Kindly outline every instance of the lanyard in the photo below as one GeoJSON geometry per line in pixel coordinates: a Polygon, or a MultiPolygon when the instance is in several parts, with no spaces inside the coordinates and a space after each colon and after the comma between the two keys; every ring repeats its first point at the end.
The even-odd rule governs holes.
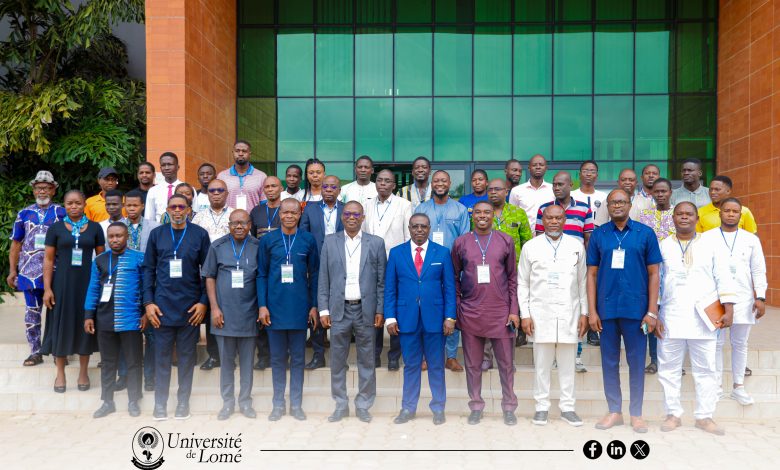
{"type": "Polygon", "coordinates": [[[234,164],[231,168],[231,174],[238,177],[239,179],[240,189],[243,190],[244,184],[244,178],[252,174],[254,169],[252,165],[251,164],[248,166],[248,170],[242,175],[238,174],[234,164]]]}
{"type": "Polygon", "coordinates": [[[483,249],[476,232],[471,232],[474,236],[476,242],[482,254],[482,262],[483,266],[485,264],[487,251],[489,247],[492,237],[493,232],[492,229],[489,235],[487,243],[484,249],[483,249]]]}
{"type": "Polygon", "coordinates": [[[236,249],[233,236],[230,236],[231,243],[234,255],[234,257],[236,260],[236,270],[240,269],[239,268],[240,261],[241,257],[243,254],[245,247],[247,243],[247,238],[245,238],[240,251],[239,253],[236,253],[236,249]]]}
{"type": "Polygon", "coordinates": [[[322,211],[326,218],[326,225],[330,225],[331,218],[334,211],[336,211],[338,207],[338,203],[334,204],[334,207],[331,209],[326,214],[326,210],[327,204],[323,202],[320,206],[322,211]]]}
{"type": "Polygon", "coordinates": [[[276,208],[276,209],[274,213],[272,218],[270,215],[270,213],[268,205],[266,203],[266,208],[267,220],[268,228],[270,231],[272,224],[272,222],[277,216],[280,206],[276,208]]]}
{"type": "Polygon", "coordinates": [[[351,261],[352,256],[356,253],[357,249],[359,249],[362,242],[362,240],[358,242],[354,249],[350,252],[349,247],[346,245],[348,240],[348,235],[345,235],[345,245],[348,256],[351,261]]]}
{"type": "Polygon", "coordinates": [[[65,217],[64,221],[72,226],[71,235],[75,238],[76,248],[78,248],[79,243],[79,239],[81,231],[81,228],[88,224],[88,220],[85,215],[82,215],[82,218],[78,221],[75,222],[68,216],[65,217]]]}
{"type": "Polygon", "coordinates": [[[626,230],[622,237],[618,237],[616,233],[613,230],[613,234],[618,241],[619,243],[618,250],[622,249],[622,242],[627,236],[630,232],[630,228],[626,230]]]}
{"type": "Polygon", "coordinates": [[[440,217],[439,209],[438,211],[437,209],[437,205],[434,200],[433,208],[436,220],[437,225],[437,229],[440,230],[441,228],[441,221],[445,214],[446,216],[446,209],[445,207],[444,211],[440,217]]]}
{"type": "Polygon", "coordinates": [[[729,246],[727,241],[726,240],[725,235],[722,229],[723,228],[718,229],[720,230],[723,240],[730,252],[730,257],[733,256],[733,251],[736,244],[736,241],[739,231],[738,229],[735,233],[734,240],[731,246],[729,246]]]}
{"type": "Polygon", "coordinates": [[[559,237],[557,245],[553,245],[549,238],[545,233],[545,238],[550,246],[553,248],[554,252],[554,260],[557,261],[557,251],[560,246],[562,239],[562,235],[559,237]]]}
{"type": "Polygon", "coordinates": [[[296,238],[297,238],[297,229],[295,234],[292,238],[288,248],[287,244],[287,240],[284,233],[282,233],[282,237],[284,245],[287,262],[287,264],[290,264],[290,253],[291,251],[296,238]]]}
{"type": "Polygon", "coordinates": [[[139,236],[143,228],[142,224],[143,218],[141,218],[138,224],[138,228],[133,228],[133,224],[128,221],[128,227],[131,237],[131,248],[136,250],[140,250],[139,240],[139,236]]]}
{"type": "Polygon", "coordinates": [[[173,246],[174,259],[178,259],[176,255],[179,248],[186,234],[187,229],[188,225],[185,221],[185,227],[181,237],[177,243],[175,239],[174,232],[173,227],[172,229],[172,224],[170,224],[170,230],[172,241],[173,246]]]}
{"type": "Polygon", "coordinates": [[[41,217],[41,213],[39,211],[37,207],[35,211],[38,219],[38,221],[37,225],[41,226],[44,225],[45,220],[47,215],[48,215],[49,211],[52,207],[51,204],[46,210],[43,215],[43,217],[41,217]]]}
{"type": "Polygon", "coordinates": [[[383,203],[377,198],[377,202],[375,206],[376,213],[379,220],[380,226],[381,224],[383,219],[389,209],[391,205],[390,199],[387,200],[386,203],[383,203]],[[380,217],[379,213],[379,205],[384,205],[386,204],[386,207],[384,211],[380,217]]]}
{"type": "Polygon", "coordinates": [[[209,213],[213,222],[214,226],[215,229],[219,229],[221,222],[227,211],[226,207],[225,209],[224,207],[222,213],[217,220],[214,217],[214,212],[210,207],[209,209],[209,213]]]}
{"type": "Polygon", "coordinates": [[[430,186],[431,185],[427,185],[421,195],[419,188],[413,183],[414,188],[417,192],[418,198],[419,203],[425,202],[425,198],[427,195],[428,190],[430,186]]]}
{"type": "Polygon", "coordinates": [[[112,279],[114,275],[118,269],[119,265],[119,257],[122,255],[117,255],[117,266],[112,269],[112,263],[113,253],[109,253],[108,270],[109,274],[108,279],[108,284],[111,284],[112,279]]]}
{"type": "Polygon", "coordinates": [[[684,249],[682,245],[682,244],[677,236],[674,237],[676,240],[681,251],[681,257],[684,264],[685,264],[685,256],[688,250],[693,243],[693,242],[697,240],[699,236],[698,234],[695,234],[693,239],[691,239],[686,245],[684,249]]]}
{"type": "Polygon", "coordinates": [[[494,221],[498,229],[500,229],[506,219],[503,216],[504,208],[502,207],[501,215],[499,216],[495,216],[495,211],[494,214],[494,221]]]}

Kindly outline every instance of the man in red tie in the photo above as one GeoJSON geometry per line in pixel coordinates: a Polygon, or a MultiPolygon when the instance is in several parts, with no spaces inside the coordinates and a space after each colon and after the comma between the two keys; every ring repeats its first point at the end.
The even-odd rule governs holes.
{"type": "Polygon", "coordinates": [[[179,164],[177,155],[172,152],[165,152],[159,157],[160,168],[164,181],[150,188],[146,199],[144,219],[158,221],[167,208],[167,202],[174,193],[176,186],[182,182],[178,177],[179,164]]]}

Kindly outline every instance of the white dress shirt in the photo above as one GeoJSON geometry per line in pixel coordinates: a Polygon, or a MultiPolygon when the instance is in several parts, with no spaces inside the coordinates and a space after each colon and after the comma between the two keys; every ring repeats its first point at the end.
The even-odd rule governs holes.
{"type": "Polygon", "coordinates": [[[375,182],[370,182],[366,185],[361,185],[356,181],[354,181],[341,188],[339,199],[341,202],[346,203],[350,201],[357,201],[365,208],[368,201],[377,198],[378,194],[376,188],[375,182]]]}
{"type": "Polygon", "coordinates": [[[518,266],[518,287],[517,292],[521,318],[532,318],[534,323],[534,342],[545,343],[577,343],[579,316],[588,312],[586,285],[586,261],[585,248],[579,239],[563,233],[557,242],[546,235],[538,236],[525,243],[522,249],[518,266]]]}
{"type": "Polygon", "coordinates": [[[533,186],[530,181],[519,185],[512,189],[508,199],[510,203],[522,209],[526,212],[529,223],[531,227],[535,226],[538,209],[543,204],[555,200],[551,184],[545,181],[537,188],[533,186]]]}
{"type": "MultiPolygon", "coordinates": [[[[362,235],[362,231],[359,231],[353,239],[344,231],[345,245],[344,247],[345,251],[346,270],[345,274],[346,278],[345,289],[345,300],[358,300],[362,299],[359,282],[362,235]]],[[[320,310],[320,316],[330,316],[329,309],[320,310]]]]}
{"type": "Polygon", "coordinates": [[[339,216],[338,213],[338,203],[335,203],[331,209],[325,202],[318,202],[319,205],[322,211],[325,230],[325,236],[332,234],[336,232],[337,221],[339,216]]]}
{"type": "Polygon", "coordinates": [[[145,207],[144,218],[151,220],[158,221],[167,208],[169,188],[172,196],[174,194],[176,186],[184,182],[178,179],[177,179],[172,183],[168,183],[164,180],[148,190],[145,207]]]}
{"type": "MultiPolygon", "coordinates": [[[[425,258],[429,242],[427,239],[420,247],[422,248],[420,255],[424,263],[425,258]]],[[[418,247],[415,242],[412,241],[410,244],[411,250],[412,261],[414,265],[414,260],[417,254],[417,249],[418,247]]],[[[397,322],[396,318],[388,318],[385,322],[386,326],[393,324],[397,322]]]]}
{"type": "Polygon", "coordinates": [[[361,230],[384,239],[387,257],[392,248],[409,240],[410,236],[408,226],[412,213],[412,204],[407,200],[391,194],[383,203],[378,197],[368,201],[364,208],[364,219],[361,230]]]}

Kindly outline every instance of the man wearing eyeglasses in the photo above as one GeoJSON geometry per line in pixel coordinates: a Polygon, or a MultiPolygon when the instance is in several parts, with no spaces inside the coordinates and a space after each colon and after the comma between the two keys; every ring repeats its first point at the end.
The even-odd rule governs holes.
{"type": "MultiPolygon", "coordinates": [[[[230,232],[229,221],[230,216],[234,209],[226,206],[228,194],[225,182],[220,179],[214,179],[209,183],[207,189],[210,207],[197,213],[192,219],[192,223],[201,227],[208,232],[210,242],[213,243],[230,232]]],[[[210,370],[221,365],[219,351],[216,339],[211,331],[211,322],[208,321],[209,313],[207,312],[205,321],[208,357],[200,367],[201,370],[210,370]]]]}
{"type": "Polygon", "coordinates": [[[176,193],[168,200],[167,211],[171,222],[155,228],[150,234],[144,260],[143,299],[147,320],[155,330],[155,403],[153,416],[155,420],[166,420],[171,374],[173,348],[175,343],[178,357],[178,402],[175,413],[175,419],[188,419],[190,415],[189,401],[192,388],[193,371],[196,360],[196,347],[200,334],[200,325],[207,311],[208,297],[201,278],[200,268],[204,264],[210,245],[208,234],[202,227],[186,222],[191,209],[187,198],[176,193]]]}
{"type": "Polygon", "coordinates": [[[383,304],[386,257],[384,241],[379,237],[364,232],[360,229],[364,218],[362,205],[356,201],[346,202],[341,218],[345,230],[326,237],[321,253],[318,286],[318,306],[322,328],[331,329],[331,391],[336,404],[335,410],[327,421],[336,422],[349,415],[349,405],[347,391],[347,358],[349,353],[351,336],[354,330],[358,372],[358,391],[355,401],[356,415],[361,422],[371,422],[370,410],[376,397],[376,374],[374,358],[375,329],[383,326],[383,304]]]}
{"type": "MultiPolygon", "coordinates": [[[[338,177],[330,175],[325,177],[321,187],[322,201],[306,205],[300,220],[300,230],[311,233],[316,241],[318,252],[322,249],[325,237],[343,230],[342,215],[344,204],[337,199],[341,191],[338,177]]],[[[325,345],[325,329],[311,329],[310,334],[314,354],[310,362],[306,364],[306,369],[314,369],[325,367],[325,359],[324,355],[325,345]]]]}

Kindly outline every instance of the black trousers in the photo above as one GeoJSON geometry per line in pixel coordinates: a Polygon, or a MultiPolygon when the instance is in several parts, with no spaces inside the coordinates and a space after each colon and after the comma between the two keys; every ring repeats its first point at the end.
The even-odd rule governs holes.
{"type": "MultiPolygon", "coordinates": [[[[400,335],[390,335],[390,348],[388,352],[388,361],[398,361],[401,356],[400,335]]],[[[384,326],[376,329],[375,348],[375,359],[379,359],[382,353],[384,336],[384,326]]]]}
{"type": "Polygon", "coordinates": [[[200,326],[193,326],[189,325],[179,326],[161,326],[155,330],[155,403],[167,407],[170,385],[173,348],[175,344],[178,360],[178,387],[177,398],[179,403],[188,403],[191,395],[193,375],[196,359],[196,348],[200,333],[200,326]]]}
{"type": "Polygon", "coordinates": [[[268,339],[268,331],[264,328],[259,328],[258,335],[255,339],[255,343],[257,351],[257,359],[260,360],[264,359],[270,362],[270,347],[268,339]]]}
{"type": "Polygon", "coordinates": [[[127,386],[129,401],[138,401],[142,396],[142,374],[143,350],[142,333],[137,331],[120,332],[97,330],[97,339],[102,360],[101,375],[101,400],[106,401],[114,401],[114,390],[120,357],[123,357],[127,367],[127,386]]]}
{"type": "Polygon", "coordinates": [[[207,352],[209,357],[215,359],[220,359],[219,350],[217,342],[215,337],[211,332],[211,318],[210,309],[208,309],[204,318],[204,322],[206,326],[206,346],[207,352]]]}

